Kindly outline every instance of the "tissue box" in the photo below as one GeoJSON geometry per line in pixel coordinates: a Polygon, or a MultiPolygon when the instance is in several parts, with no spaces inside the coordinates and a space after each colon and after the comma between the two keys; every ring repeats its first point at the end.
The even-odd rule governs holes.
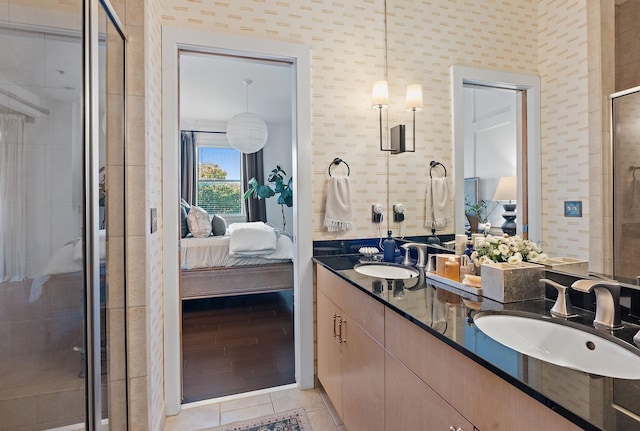
{"type": "Polygon", "coordinates": [[[481,265],[481,284],[483,291],[483,296],[504,303],[518,302],[533,299],[543,298],[545,291],[539,280],[544,277],[544,266],[524,262],[518,265],[513,265],[506,263],[490,263],[481,265]]]}

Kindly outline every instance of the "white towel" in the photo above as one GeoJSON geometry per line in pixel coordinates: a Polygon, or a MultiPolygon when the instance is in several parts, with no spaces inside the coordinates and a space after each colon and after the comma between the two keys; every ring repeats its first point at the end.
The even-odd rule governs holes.
{"type": "Polygon", "coordinates": [[[435,178],[428,177],[426,191],[426,210],[425,227],[429,228],[442,229],[446,227],[450,221],[450,206],[447,177],[435,178]]]}
{"type": "Polygon", "coordinates": [[[350,184],[348,176],[330,176],[328,184],[325,211],[324,226],[331,232],[346,231],[352,229],[351,193],[350,188],[350,184]]]}
{"type": "Polygon", "coordinates": [[[234,223],[230,224],[228,230],[230,238],[229,245],[229,254],[233,256],[235,255],[252,256],[270,254],[276,251],[277,245],[277,236],[273,228],[261,222],[251,222],[247,223],[234,223]]]}
{"type": "Polygon", "coordinates": [[[640,207],[640,179],[635,179],[630,175],[626,182],[627,183],[625,189],[623,197],[624,201],[628,204],[624,205],[625,217],[633,221],[637,220],[640,207]]]}

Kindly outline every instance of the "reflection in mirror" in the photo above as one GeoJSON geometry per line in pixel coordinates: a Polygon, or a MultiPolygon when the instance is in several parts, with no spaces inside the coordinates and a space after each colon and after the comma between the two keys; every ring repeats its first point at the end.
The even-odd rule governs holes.
{"type": "Polygon", "coordinates": [[[640,86],[627,91],[623,91],[612,96],[612,113],[614,193],[613,247],[614,255],[614,278],[633,284],[639,284],[639,274],[637,260],[640,250],[638,239],[640,235],[640,147],[638,143],[640,139],[640,129],[638,125],[638,116],[640,112],[640,86]]]}
{"type": "MultiPolygon", "coordinates": [[[[517,132],[522,129],[521,118],[518,114],[518,92],[514,90],[465,84],[463,89],[464,97],[464,177],[465,185],[474,179],[476,196],[470,196],[465,186],[465,215],[469,221],[475,215],[479,224],[490,223],[492,234],[501,234],[500,226],[505,222],[501,205],[494,199],[501,177],[511,177],[516,175],[517,150],[521,143],[517,132]]],[[[470,223],[470,232],[477,232],[483,230],[476,225],[474,230],[470,223]]],[[[523,232],[520,223],[517,233],[523,232]]]]}
{"type": "MultiPolygon", "coordinates": [[[[539,109],[540,80],[538,76],[456,66],[451,68],[453,99],[454,163],[455,179],[454,203],[455,232],[463,232],[465,228],[465,177],[479,177],[478,199],[495,201],[496,188],[501,177],[514,175],[518,178],[516,200],[519,206],[517,232],[534,241],[541,240],[540,180],[539,109]],[[472,100],[465,101],[465,92],[469,97],[474,96],[472,100]],[[465,122],[466,117],[477,121],[465,122]],[[498,103],[497,99],[503,99],[503,103],[498,103]]],[[[498,226],[502,225],[503,208],[495,209],[496,203],[491,201],[487,208],[498,226]]]]}

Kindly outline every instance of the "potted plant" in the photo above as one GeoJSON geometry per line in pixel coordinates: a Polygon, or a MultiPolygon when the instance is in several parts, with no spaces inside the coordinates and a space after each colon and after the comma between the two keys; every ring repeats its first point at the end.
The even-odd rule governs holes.
{"type": "Polygon", "coordinates": [[[286,227],[286,219],[283,206],[292,207],[293,201],[292,176],[285,183],[286,172],[278,165],[272,170],[267,179],[272,185],[266,184],[261,186],[255,178],[251,178],[248,183],[249,189],[244,193],[244,198],[247,199],[252,195],[257,199],[265,199],[273,196],[278,195],[277,202],[281,207],[283,222],[283,232],[286,227]]]}
{"type": "Polygon", "coordinates": [[[471,232],[478,232],[478,223],[486,224],[487,220],[487,203],[483,200],[473,203],[467,200],[465,202],[465,214],[470,225],[471,232]]]}

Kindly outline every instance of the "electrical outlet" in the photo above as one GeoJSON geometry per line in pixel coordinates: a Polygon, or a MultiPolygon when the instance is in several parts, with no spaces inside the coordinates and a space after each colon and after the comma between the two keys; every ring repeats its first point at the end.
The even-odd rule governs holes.
{"type": "Polygon", "coordinates": [[[404,221],[405,216],[404,211],[405,213],[405,209],[403,204],[394,204],[393,207],[393,212],[394,222],[399,223],[404,221]]]}
{"type": "Polygon", "coordinates": [[[380,204],[375,204],[373,205],[372,206],[372,223],[381,223],[383,219],[383,206],[380,204]]]}
{"type": "Polygon", "coordinates": [[[564,201],[564,217],[582,217],[582,201],[564,201]]]}

